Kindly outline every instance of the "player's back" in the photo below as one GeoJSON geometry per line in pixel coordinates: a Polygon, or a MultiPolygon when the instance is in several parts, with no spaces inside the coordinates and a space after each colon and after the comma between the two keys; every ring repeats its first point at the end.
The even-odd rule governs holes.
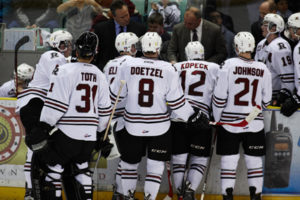
{"type": "MultiPolygon", "coordinates": [[[[265,64],[256,61],[243,59],[244,58],[232,58],[225,61],[225,63],[220,71],[217,85],[215,90],[213,99],[214,107],[214,114],[217,114],[219,108],[224,108],[220,115],[220,119],[215,119],[223,122],[239,122],[245,118],[251,111],[256,104],[262,107],[267,106],[270,102],[272,93],[271,86],[271,75],[265,64]]],[[[255,132],[261,130],[263,127],[263,117],[261,112],[258,117],[249,125],[248,129],[243,129],[235,127],[225,126],[230,132],[238,132],[251,131],[255,132]]]]}
{"type": "Polygon", "coordinates": [[[118,69],[122,63],[123,62],[125,61],[127,57],[131,57],[127,55],[123,55],[125,56],[121,56],[111,60],[107,63],[103,69],[103,72],[105,75],[109,84],[111,84],[113,80],[114,80],[116,75],[118,71],[118,69]]]}
{"type": "Polygon", "coordinates": [[[56,124],[57,119],[57,126],[68,136],[76,139],[85,140],[95,140],[97,127],[99,124],[99,116],[109,116],[110,106],[109,92],[107,82],[104,75],[95,65],[77,62],[78,63],[70,63],[60,66],[57,72],[52,74],[50,81],[51,86],[48,92],[47,98],[45,101],[45,110],[43,108],[41,120],[42,120],[56,124]],[[100,99],[104,96],[108,97],[102,99],[100,99]],[[107,105],[102,107],[98,105],[107,105]]]}
{"type": "MultiPolygon", "coordinates": [[[[126,88],[125,88],[127,96],[123,96],[122,98],[126,98],[125,114],[124,118],[126,122],[126,128],[132,135],[147,136],[152,136],[164,134],[169,129],[170,123],[166,102],[168,102],[171,109],[176,109],[182,107],[185,103],[184,95],[180,86],[178,74],[175,68],[171,64],[164,61],[144,58],[131,58],[124,62],[120,71],[120,76],[117,77],[126,81],[126,88]]],[[[187,111],[188,116],[191,114],[187,111]]],[[[117,89],[115,88],[115,93],[117,89]]]]}
{"type": "Polygon", "coordinates": [[[186,98],[193,107],[197,107],[208,115],[211,109],[211,100],[219,68],[217,64],[205,61],[192,60],[181,62],[174,64],[180,75],[181,83],[186,98]]]}

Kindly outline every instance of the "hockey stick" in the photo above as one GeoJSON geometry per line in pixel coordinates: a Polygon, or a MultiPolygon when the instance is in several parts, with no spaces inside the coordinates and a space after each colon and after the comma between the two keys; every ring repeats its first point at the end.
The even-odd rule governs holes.
{"type": "Polygon", "coordinates": [[[236,127],[244,127],[250,123],[250,122],[256,118],[261,111],[262,110],[260,106],[256,105],[249,114],[244,120],[238,123],[221,122],[209,122],[210,125],[228,125],[236,127]]]}
{"type": "Polygon", "coordinates": [[[214,149],[215,145],[216,137],[217,136],[216,129],[214,129],[213,132],[213,138],[211,147],[209,160],[208,162],[206,171],[204,177],[204,181],[201,195],[201,199],[199,200],[203,200],[205,195],[206,188],[208,176],[209,171],[212,159],[214,149]]]}
{"type": "Polygon", "coordinates": [[[16,84],[15,82],[16,86],[15,86],[16,88],[16,96],[18,96],[18,75],[17,71],[18,63],[18,52],[21,46],[22,46],[28,42],[29,40],[29,36],[27,35],[18,40],[15,46],[15,57],[14,55],[15,59],[14,61],[15,73],[15,78],[16,84]]]}
{"type": "Polygon", "coordinates": [[[188,153],[186,161],[186,164],[183,178],[181,188],[180,187],[181,192],[180,190],[180,195],[178,196],[178,200],[183,200],[185,193],[186,182],[189,169],[189,163],[190,157],[190,153],[188,153]]]}
{"type": "Polygon", "coordinates": [[[163,200],[171,200],[173,197],[173,189],[171,177],[170,161],[167,161],[166,164],[167,173],[168,181],[169,189],[168,196],[167,194],[163,200]]]}
{"type": "MultiPolygon", "coordinates": [[[[121,85],[120,85],[116,99],[115,103],[113,107],[112,112],[111,114],[108,122],[107,125],[103,139],[104,142],[107,137],[111,122],[115,112],[117,104],[118,104],[119,97],[121,93],[122,89],[126,82],[125,80],[120,80],[121,85]]],[[[101,148],[98,153],[98,156],[95,164],[94,169],[91,176],[93,178],[94,175],[97,169],[98,164],[101,156],[101,148]]],[[[96,177],[97,182],[96,185],[97,187],[98,185],[98,178],[96,177]]],[[[98,194],[96,198],[97,200],[98,198],[98,194]]]]}
{"type": "MultiPolygon", "coordinates": [[[[113,107],[112,112],[109,119],[105,132],[103,139],[103,141],[105,141],[107,137],[109,129],[113,116],[115,112],[116,107],[118,103],[119,97],[123,87],[126,82],[125,80],[120,80],[121,84],[119,88],[115,103],[113,107]]],[[[97,166],[99,162],[101,155],[101,149],[98,154],[98,156],[95,164],[94,171],[94,173],[97,168],[97,166]]]]}

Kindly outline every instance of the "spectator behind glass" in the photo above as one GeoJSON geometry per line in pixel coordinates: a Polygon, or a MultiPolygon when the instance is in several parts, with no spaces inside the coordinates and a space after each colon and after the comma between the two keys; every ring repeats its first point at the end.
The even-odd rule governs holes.
{"type": "Polygon", "coordinates": [[[278,14],[283,18],[286,23],[288,19],[288,18],[292,13],[288,8],[288,0],[277,0],[273,1],[275,2],[277,9],[277,14],[278,14]]]}
{"type": "Polygon", "coordinates": [[[160,52],[159,59],[162,60],[168,61],[167,54],[167,50],[169,42],[170,38],[171,40],[171,35],[166,31],[164,30],[163,21],[163,17],[160,13],[156,13],[156,12],[154,13],[148,17],[147,24],[148,22],[148,31],[151,32],[156,32],[161,36],[162,40],[162,44],[160,52]]]}
{"type": "Polygon", "coordinates": [[[221,27],[221,31],[225,40],[226,43],[227,55],[228,53],[227,58],[235,57],[235,51],[233,47],[234,37],[236,35],[222,24],[223,20],[222,21],[221,13],[218,11],[213,11],[209,13],[209,20],[218,25],[221,27]]]}
{"type": "Polygon", "coordinates": [[[14,6],[14,15],[15,19],[8,25],[8,28],[16,27],[37,28],[35,27],[51,28],[51,29],[59,27],[56,11],[56,8],[60,1],[58,0],[40,1],[42,0],[23,0],[21,1],[15,1],[14,6]]]}
{"type": "Polygon", "coordinates": [[[173,26],[181,21],[180,20],[181,11],[180,11],[178,3],[174,2],[169,2],[169,0],[161,0],[161,1],[156,3],[152,2],[151,5],[152,8],[149,13],[149,16],[156,12],[160,13],[163,16],[164,20],[164,27],[166,31],[172,31],[173,26]]]}
{"type": "Polygon", "coordinates": [[[178,24],[174,26],[170,42],[168,48],[168,60],[173,64],[177,62],[186,61],[185,48],[188,42],[193,41],[200,41],[204,47],[205,51],[204,60],[211,62],[214,62],[219,64],[222,63],[227,56],[226,46],[222,33],[221,35],[220,27],[213,23],[206,20],[201,17],[201,12],[199,8],[193,7],[189,7],[186,11],[184,15],[184,22],[178,24]]]}
{"type": "Polygon", "coordinates": [[[65,26],[68,32],[72,34],[74,40],[76,40],[83,32],[87,31],[91,28],[92,24],[93,17],[95,17],[98,13],[102,13],[102,7],[94,0],[69,0],[64,3],[60,4],[57,8],[57,12],[64,15],[66,18],[65,26]]]}
{"type": "MultiPolygon", "coordinates": [[[[265,15],[269,13],[276,13],[276,4],[272,1],[265,1],[263,2],[262,2],[259,8],[259,17],[258,21],[254,22],[251,26],[251,32],[255,39],[255,49],[257,45],[262,39],[264,39],[264,36],[262,35],[262,31],[261,27],[262,23],[263,20],[265,15]]],[[[255,50],[254,51],[255,53],[255,50]]]]}
{"type": "Polygon", "coordinates": [[[102,21],[94,26],[94,31],[97,35],[99,39],[99,47],[98,45],[99,52],[96,56],[95,64],[102,70],[103,68],[109,60],[113,59],[119,55],[119,54],[115,47],[115,40],[116,36],[121,32],[131,32],[135,33],[139,38],[147,31],[145,26],[130,19],[130,15],[129,14],[127,5],[124,1],[120,0],[114,0],[111,5],[110,8],[113,18],[106,21],[102,21]]]}

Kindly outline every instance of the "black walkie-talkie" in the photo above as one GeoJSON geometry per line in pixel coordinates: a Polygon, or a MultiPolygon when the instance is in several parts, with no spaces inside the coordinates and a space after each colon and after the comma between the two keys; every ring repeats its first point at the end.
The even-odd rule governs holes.
{"type": "Polygon", "coordinates": [[[278,130],[277,128],[277,124],[276,120],[275,111],[272,111],[271,122],[271,129],[266,135],[266,148],[265,165],[264,182],[264,186],[268,188],[279,188],[288,187],[289,183],[290,175],[290,170],[292,155],[293,144],[292,141],[292,136],[290,132],[288,127],[283,127],[283,124],[278,124],[278,130]]]}

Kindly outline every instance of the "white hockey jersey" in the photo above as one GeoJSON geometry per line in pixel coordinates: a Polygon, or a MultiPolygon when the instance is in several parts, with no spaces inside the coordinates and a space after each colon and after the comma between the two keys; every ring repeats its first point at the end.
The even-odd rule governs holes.
{"type": "Polygon", "coordinates": [[[131,135],[140,136],[156,136],[161,135],[167,132],[170,126],[170,118],[166,103],[178,117],[185,121],[195,112],[185,99],[180,83],[178,74],[175,68],[171,64],[164,61],[144,58],[136,58],[128,57],[122,64],[122,66],[117,74],[116,78],[111,85],[111,98],[115,103],[120,84],[120,80],[125,80],[126,84],[122,90],[120,97],[121,100],[127,98],[124,117],[125,121],[125,126],[127,130],[131,135]]]}
{"type": "Polygon", "coordinates": [[[192,61],[187,61],[181,62],[174,64],[176,68],[180,75],[181,84],[184,91],[185,97],[193,107],[197,107],[202,111],[208,116],[211,111],[211,100],[213,93],[219,68],[219,65],[210,62],[202,61],[190,60],[192,61]]]}
{"type": "Polygon", "coordinates": [[[292,92],[295,88],[294,77],[294,66],[292,56],[292,51],[290,46],[288,42],[282,38],[278,37],[269,44],[266,43],[266,39],[262,40],[257,46],[255,58],[256,61],[260,61],[264,62],[270,71],[272,76],[273,93],[273,97],[276,97],[277,93],[283,88],[287,89],[292,92]]]}
{"type": "MultiPolygon", "coordinates": [[[[219,72],[219,74],[213,97],[213,114],[216,121],[234,123],[238,123],[245,119],[245,118],[251,111],[256,104],[264,108],[270,104],[272,95],[272,87],[271,74],[266,65],[261,62],[239,58],[232,58],[227,60],[226,60],[219,72]]],[[[264,128],[263,116],[260,112],[259,115],[245,127],[235,127],[227,125],[223,126],[226,130],[233,133],[248,132],[258,132],[264,128]]]]}
{"type": "Polygon", "coordinates": [[[297,91],[297,95],[300,96],[300,40],[297,45],[294,48],[293,54],[293,58],[295,70],[295,83],[297,91]]]}
{"type": "Polygon", "coordinates": [[[71,138],[79,140],[92,141],[96,141],[96,131],[102,132],[106,128],[111,112],[111,101],[109,97],[109,88],[104,74],[95,66],[91,64],[82,63],[78,62],[79,63],[70,63],[60,66],[56,72],[51,75],[50,82],[51,86],[46,97],[44,106],[42,110],[40,120],[45,122],[53,126],[55,125],[64,133],[71,138]]]}
{"type": "MultiPolygon", "coordinates": [[[[125,61],[127,57],[131,57],[127,55],[123,55],[125,56],[118,57],[108,62],[103,69],[103,71],[109,84],[110,85],[115,79],[117,73],[119,69],[121,64],[125,61]]],[[[118,103],[115,111],[113,120],[118,122],[117,123],[116,131],[118,131],[124,128],[125,124],[124,119],[123,117],[125,108],[126,100],[124,99],[123,101],[118,103]]]]}
{"type": "Polygon", "coordinates": [[[15,81],[13,80],[12,80],[5,82],[2,86],[1,84],[0,91],[0,97],[16,97],[15,81]]]}
{"type": "Polygon", "coordinates": [[[36,97],[41,99],[42,101],[46,97],[48,89],[49,89],[50,85],[50,76],[52,73],[56,73],[56,70],[57,72],[59,66],[67,63],[67,61],[63,54],[59,52],[52,50],[51,50],[42,54],[40,58],[38,63],[36,65],[35,74],[34,72],[33,78],[29,84],[27,89],[18,94],[18,97],[16,111],[17,112],[30,101],[30,99],[34,98],[36,97]]]}

